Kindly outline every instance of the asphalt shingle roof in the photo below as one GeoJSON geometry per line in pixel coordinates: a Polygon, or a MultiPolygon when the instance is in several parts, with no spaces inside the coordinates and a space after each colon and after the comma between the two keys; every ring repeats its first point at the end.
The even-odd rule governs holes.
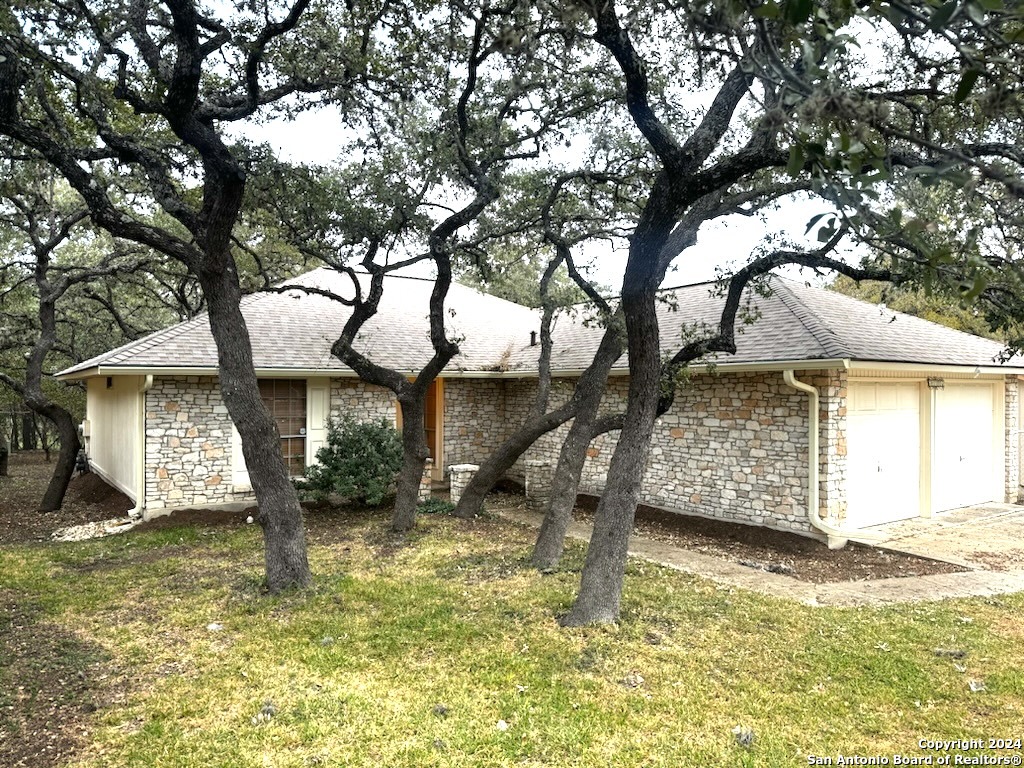
{"type": "MultiPolygon", "coordinates": [[[[738,317],[735,355],[718,355],[713,358],[717,363],[749,364],[790,361],[842,359],[939,365],[996,366],[1004,345],[831,291],[773,276],[769,297],[748,295],[753,323],[745,325],[738,317]]],[[[662,352],[679,348],[683,342],[682,330],[717,327],[724,302],[712,282],[666,290],[658,310],[662,352]]],[[[578,322],[555,329],[552,359],[554,370],[580,370],[590,363],[601,331],[578,322]]],[[[526,348],[512,359],[513,369],[525,371],[536,368],[536,349],[526,348]]],[[[1017,357],[1009,365],[1020,367],[1024,362],[1017,357]]],[[[627,361],[624,355],[615,367],[626,367],[627,361]]]]}
{"type": "MultiPolygon", "coordinates": [[[[265,370],[282,369],[348,371],[331,353],[331,347],[351,313],[351,308],[324,296],[297,290],[284,293],[260,293],[243,298],[242,309],[251,339],[255,368],[265,370]]],[[[368,322],[358,336],[354,347],[381,365],[404,371],[419,370],[434,354],[429,339],[428,302],[434,284],[432,280],[403,277],[387,277],[378,314],[368,322]]],[[[537,311],[453,283],[446,302],[448,337],[458,339],[461,351],[448,369],[484,370],[499,363],[513,337],[529,340],[529,331],[538,328],[537,311]]],[[[206,313],[125,345],[68,369],[64,375],[94,367],[217,368],[217,354],[206,313]]],[[[323,267],[284,284],[307,286],[351,297],[353,289],[347,277],[323,267]]]]}
{"type": "MultiPolygon", "coordinates": [[[[772,277],[770,296],[750,296],[756,321],[738,328],[736,355],[717,357],[719,363],[764,363],[801,360],[832,359],[948,365],[996,366],[1003,345],[820,288],[772,277]]],[[[351,309],[326,297],[298,291],[281,294],[257,294],[244,298],[242,309],[250,332],[256,369],[348,371],[329,351],[351,309]]],[[[539,329],[539,312],[454,283],[449,293],[447,323],[450,337],[458,338],[461,352],[449,365],[447,371],[506,371],[525,374],[535,371],[540,346],[530,346],[530,332],[539,329]]],[[[381,365],[403,371],[417,371],[432,357],[427,316],[432,280],[392,276],[387,278],[379,312],[357,337],[356,348],[381,365]]],[[[217,368],[216,350],[205,314],[123,346],[61,372],[63,376],[95,368],[217,368]]],[[[716,293],[714,284],[698,284],[664,291],[659,310],[662,348],[666,352],[681,345],[684,331],[717,324],[724,299],[716,293]]],[[[590,363],[603,331],[579,312],[560,315],[555,324],[552,369],[565,372],[581,370],[590,363]]],[[[352,294],[346,277],[322,267],[287,283],[352,294]]],[[[625,355],[615,367],[626,367],[625,355]]],[[[1022,366],[1019,357],[1011,365],[1022,366]]]]}

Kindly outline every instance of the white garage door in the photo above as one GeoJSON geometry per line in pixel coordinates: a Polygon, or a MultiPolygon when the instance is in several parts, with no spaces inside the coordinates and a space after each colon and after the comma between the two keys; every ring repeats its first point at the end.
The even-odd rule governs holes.
{"type": "Polygon", "coordinates": [[[994,500],[1002,496],[1002,464],[995,450],[996,425],[994,421],[996,394],[992,385],[957,385],[947,382],[945,388],[936,391],[935,434],[932,474],[932,511],[941,511],[994,500]]]}
{"type": "Polygon", "coordinates": [[[850,382],[847,430],[847,524],[851,527],[864,527],[917,516],[920,512],[921,429],[920,408],[921,388],[918,383],[884,383],[850,382]]]}

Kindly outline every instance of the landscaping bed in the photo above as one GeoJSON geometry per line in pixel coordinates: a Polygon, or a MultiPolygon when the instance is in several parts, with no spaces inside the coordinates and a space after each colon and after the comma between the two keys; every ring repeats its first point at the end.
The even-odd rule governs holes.
{"type": "MultiPolygon", "coordinates": [[[[721,559],[815,583],[864,580],[957,572],[965,569],[957,565],[853,543],[840,550],[830,550],[819,540],[777,530],[677,514],[642,505],[638,508],[635,527],[637,534],[721,559]]],[[[124,516],[133,505],[128,497],[105,483],[97,474],[87,474],[74,478],[62,510],[44,515],[34,510],[54,465],[44,462],[42,452],[22,452],[12,456],[10,476],[0,483],[0,543],[9,543],[48,540],[55,530],[124,516]]],[[[189,526],[244,526],[247,515],[255,513],[255,508],[246,511],[186,510],[152,520],[137,527],[150,530],[189,526]]],[[[522,495],[506,492],[491,495],[487,503],[492,509],[515,508],[525,503],[522,495]]],[[[589,520],[598,500],[582,495],[575,513],[579,519],[589,520]]],[[[307,515],[313,534],[330,536],[324,528],[332,518],[313,515],[307,515]]]]}
{"type": "MultiPolygon", "coordinates": [[[[966,569],[958,565],[851,542],[841,549],[830,551],[822,540],[767,528],[678,514],[643,505],[638,508],[634,529],[637,535],[672,544],[681,548],[814,583],[855,581],[960,572],[966,569]]],[[[598,501],[595,497],[580,497],[579,518],[589,520],[598,501]]]]}

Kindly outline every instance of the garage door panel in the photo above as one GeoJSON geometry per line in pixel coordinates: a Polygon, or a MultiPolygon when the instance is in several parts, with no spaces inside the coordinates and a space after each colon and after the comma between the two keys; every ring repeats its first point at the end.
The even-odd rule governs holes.
{"type": "Polygon", "coordinates": [[[936,398],[932,484],[933,511],[942,511],[994,500],[1000,495],[1001,480],[998,476],[1002,466],[995,448],[996,426],[994,417],[996,396],[994,387],[987,385],[948,385],[936,393],[936,398]]]}
{"type": "Polygon", "coordinates": [[[852,527],[864,527],[920,515],[920,464],[921,450],[920,387],[917,383],[884,383],[852,382],[850,386],[851,404],[847,424],[847,523],[852,527]]]}
{"type": "Polygon", "coordinates": [[[864,411],[875,411],[877,407],[876,387],[853,384],[849,389],[852,410],[857,412],[864,411]]]}

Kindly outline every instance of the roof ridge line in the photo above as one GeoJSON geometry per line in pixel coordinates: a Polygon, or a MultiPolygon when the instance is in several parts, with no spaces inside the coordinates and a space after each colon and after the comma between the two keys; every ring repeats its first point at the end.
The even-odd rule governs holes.
{"type": "Polygon", "coordinates": [[[772,280],[772,291],[777,293],[782,303],[811,335],[829,357],[845,358],[850,356],[849,352],[839,340],[838,335],[822,323],[798,298],[790,285],[784,280],[772,280]],[[835,346],[828,342],[833,340],[837,342],[835,346]]]}

